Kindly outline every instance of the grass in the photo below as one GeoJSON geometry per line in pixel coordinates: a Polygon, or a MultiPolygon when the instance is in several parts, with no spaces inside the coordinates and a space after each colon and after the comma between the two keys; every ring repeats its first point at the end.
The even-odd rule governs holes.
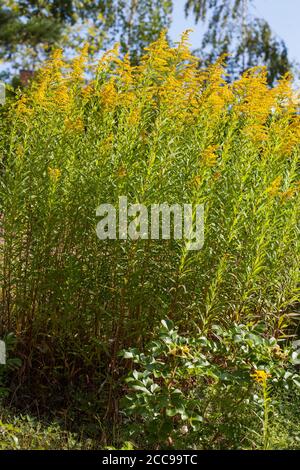
{"type": "Polygon", "coordinates": [[[91,449],[95,448],[96,443],[88,439],[82,440],[76,435],[66,431],[55,422],[49,423],[37,419],[28,415],[19,414],[14,414],[6,409],[1,409],[0,414],[0,434],[1,438],[0,449],[3,450],[54,450],[91,449]]]}

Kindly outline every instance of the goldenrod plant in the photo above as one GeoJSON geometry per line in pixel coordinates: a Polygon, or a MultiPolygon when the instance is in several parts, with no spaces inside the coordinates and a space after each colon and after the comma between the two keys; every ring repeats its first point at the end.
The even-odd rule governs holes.
{"type": "Polygon", "coordinates": [[[106,417],[116,412],[123,364],[117,353],[124,348],[142,347],[162,318],[168,317],[185,333],[209,332],[213,323],[228,327],[234,323],[265,321],[271,333],[279,336],[292,327],[299,300],[299,153],[300,131],[299,101],[289,75],[282,77],[274,88],[267,86],[267,70],[263,67],[253,67],[232,83],[227,82],[225,57],[205,68],[190,52],[187,31],[175,47],[169,45],[164,33],[148,47],[138,65],[132,65],[127,55],[120,57],[117,44],[96,63],[89,59],[89,49],[86,44],[78,57],[68,60],[59,49],[37,74],[29,87],[18,92],[16,98],[9,97],[1,112],[0,132],[1,178],[0,194],[1,324],[2,331],[13,331],[21,341],[22,371],[16,379],[23,383],[29,380],[36,396],[42,396],[45,382],[60,387],[61,396],[69,392],[63,384],[102,384],[101,402],[106,417]],[[96,233],[97,219],[96,208],[106,202],[116,207],[120,196],[127,196],[129,204],[204,204],[205,243],[201,250],[188,250],[185,239],[98,240],[96,233]]]}

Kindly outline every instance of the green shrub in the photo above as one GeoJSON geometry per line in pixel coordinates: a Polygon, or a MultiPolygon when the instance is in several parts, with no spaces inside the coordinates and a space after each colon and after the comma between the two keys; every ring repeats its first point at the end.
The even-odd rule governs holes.
{"type": "Polygon", "coordinates": [[[169,444],[177,448],[195,445],[206,447],[245,448],[254,442],[256,447],[270,448],[270,422],[277,406],[274,397],[285,390],[296,391],[300,386],[300,377],[296,371],[294,364],[296,355],[292,348],[286,345],[279,345],[275,338],[266,336],[263,325],[235,325],[225,331],[219,326],[213,326],[211,335],[191,338],[180,336],[172,322],[165,320],[153,341],[149,344],[144,352],[134,349],[128,350],[122,354],[124,358],[132,360],[137,366],[127,379],[127,383],[130,390],[124,401],[124,408],[127,415],[133,415],[135,419],[130,427],[130,435],[143,445],[163,447],[169,444]]]}

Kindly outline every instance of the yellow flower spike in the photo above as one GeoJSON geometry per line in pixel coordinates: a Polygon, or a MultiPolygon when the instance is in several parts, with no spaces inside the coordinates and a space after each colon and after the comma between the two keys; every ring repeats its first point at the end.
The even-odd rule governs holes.
{"type": "Polygon", "coordinates": [[[108,71],[112,63],[119,59],[120,49],[120,43],[116,43],[113,48],[104,53],[100,60],[99,61],[97,67],[97,73],[108,71]]]}
{"type": "Polygon", "coordinates": [[[28,107],[28,99],[27,97],[23,95],[17,102],[16,105],[16,114],[20,116],[23,115],[30,115],[33,113],[33,109],[28,107]]]}
{"type": "Polygon", "coordinates": [[[199,188],[201,184],[202,180],[202,177],[200,175],[196,175],[193,179],[192,182],[194,187],[195,186],[197,188],[199,188]]]}
{"type": "Polygon", "coordinates": [[[89,99],[93,94],[95,90],[92,84],[91,84],[82,88],[81,91],[82,96],[85,100],[89,100],[89,99]]]}
{"type": "Polygon", "coordinates": [[[115,79],[113,78],[101,88],[100,96],[102,104],[106,110],[110,111],[114,109],[118,103],[118,93],[115,84],[115,79]]]}
{"type": "Polygon", "coordinates": [[[295,196],[296,192],[297,192],[295,188],[289,188],[289,189],[281,193],[280,196],[284,201],[291,199],[295,196]]]}
{"type": "Polygon", "coordinates": [[[141,60],[141,64],[139,68],[140,73],[143,74],[147,73],[148,69],[157,74],[159,76],[156,78],[163,78],[169,71],[169,67],[172,61],[176,56],[176,49],[171,48],[168,43],[166,36],[166,32],[162,31],[158,39],[149,46],[145,48],[146,53],[141,60]]]}
{"type": "Polygon", "coordinates": [[[127,174],[126,168],[123,167],[125,166],[120,166],[119,170],[118,168],[118,174],[117,172],[119,178],[125,177],[127,174]]]}
{"type": "Polygon", "coordinates": [[[192,28],[190,28],[186,30],[181,34],[180,42],[178,44],[180,49],[180,47],[186,48],[190,50],[191,43],[190,45],[189,41],[188,43],[190,34],[194,31],[192,28]]]}
{"type": "Polygon", "coordinates": [[[79,133],[81,133],[84,129],[84,124],[81,118],[79,117],[75,119],[66,118],[64,122],[66,129],[72,132],[79,133]]]}
{"type": "Polygon", "coordinates": [[[294,113],[299,103],[297,99],[295,99],[295,94],[292,87],[293,77],[289,71],[279,80],[277,85],[273,88],[272,92],[274,96],[276,103],[276,111],[281,111],[279,110],[284,109],[288,112],[294,113]]]}
{"type": "Polygon", "coordinates": [[[274,197],[279,194],[280,187],[282,182],[282,177],[280,176],[278,176],[271,184],[266,190],[266,193],[272,197],[274,197]]]}
{"type": "Polygon", "coordinates": [[[254,144],[260,144],[264,143],[267,139],[267,132],[265,126],[261,124],[254,122],[244,127],[243,132],[247,137],[249,137],[254,144]]]}
{"type": "MultiPolygon", "coordinates": [[[[147,48],[148,54],[143,57],[142,64],[138,69],[138,75],[142,77],[149,73],[153,80],[153,84],[147,86],[147,93],[151,92],[155,95],[159,97],[159,106],[165,109],[168,115],[181,121],[192,120],[196,114],[195,111],[198,107],[197,96],[200,92],[199,81],[199,72],[198,65],[199,59],[193,56],[190,52],[187,41],[189,30],[182,37],[176,48],[171,48],[167,42],[165,34],[163,32],[157,41],[147,48]]],[[[148,102],[152,100],[150,96],[148,102]]],[[[153,106],[155,105],[153,100],[153,106]]]]}
{"type": "Polygon", "coordinates": [[[62,70],[66,65],[63,59],[63,51],[60,49],[55,49],[52,53],[49,60],[47,61],[45,66],[39,72],[39,78],[38,82],[40,86],[47,88],[51,82],[59,83],[62,79],[62,70]]]}
{"type": "Polygon", "coordinates": [[[276,97],[273,92],[267,85],[267,71],[265,67],[254,67],[242,75],[241,79],[234,83],[233,90],[237,99],[237,104],[234,111],[248,120],[244,131],[249,137],[253,139],[254,143],[265,139],[266,137],[264,130],[264,126],[269,116],[273,111],[276,105],[276,97]],[[257,126],[252,131],[253,126],[257,126]]]}
{"type": "MultiPolygon", "coordinates": [[[[171,49],[170,48],[167,39],[166,35],[166,31],[161,31],[161,32],[157,40],[153,42],[148,46],[143,49],[148,52],[148,57],[158,51],[162,51],[171,49]]],[[[144,56],[147,60],[147,55],[145,56],[144,56]]]]}
{"type": "Polygon", "coordinates": [[[111,149],[113,145],[114,136],[113,134],[109,134],[107,137],[100,142],[100,149],[106,151],[112,150],[111,149]]]}
{"type": "Polygon", "coordinates": [[[128,118],[127,122],[132,126],[136,126],[139,122],[141,118],[141,111],[139,108],[135,108],[131,110],[129,115],[128,118]]]}
{"type": "Polygon", "coordinates": [[[190,352],[190,348],[186,345],[184,346],[183,346],[180,348],[183,355],[188,355],[190,352]]]}
{"type": "Polygon", "coordinates": [[[124,57],[125,58],[121,59],[118,57],[114,57],[112,58],[112,62],[116,64],[116,68],[115,72],[117,76],[119,79],[118,81],[125,89],[129,87],[134,81],[134,74],[136,70],[136,67],[132,66],[130,62],[130,56],[128,52],[124,57]]]}
{"type": "Polygon", "coordinates": [[[271,375],[272,374],[269,374],[263,370],[255,370],[255,371],[251,376],[257,384],[265,385],[269,377],[270,379],[271,375]]]}
{"type": "Polygon", "coordinates": [[[32,97],[35,104],[45,109],[51,108],[51,90],[54,84],[58,87],[62,81],[62,70],[65,64],[62,58],[63,54],[62,49],[55,49],[50,58],[46,63],[45,67],[40,70],[37,75],[37,79],[33,86],[33,90],[32,97]]]}
{"type": "Polygon", "coordinates": [[[71,77],[74,80],[79,81],[83,79],[83,73],[84,73],[88,57],[89,44],[88,46],[87,42],[83,47],[79,56],[75,57],[72,62],[72,66],[71,77]]]}
{"type": "Polygon", "coordinates": [[[174,356],[178,355],[177,354],[177,348],[176,347],[174,348],[169,350],[169,355],[174,356]]]}
{"type": "Polygon", "coordinates": [[[64,83],[63,83],[55,90],[55,94],[53,98],[53,104],[56,106],[56,110],[57,108],[63,111],[65,111],[69,110],[72,105],[73,102],[71,93],[69,87],[64,83]]]}
{"type": "Polygon", "coordinates": [[[16,152],[17,157],[21,158],[24,154],[24,149],[23,145],[19,144],[17,147],[16,152]]]}
{"type": "Polygon", "coordinates": [[[48,167],[48,173],[50,178],[53,183],[57,183],[57,182],[61,176],[61,170],[58,168],[54,168],[48,167]]]}
{"type": "Polygon", "coordinates": [[[47,95],[46,97],[48,86],[48,82],[45,80],[43,80],[35,91],[33,95],[34,102],[43,107],[47,105],[47,95]]]}
{"type": "Polygon", "coordinates": [[[285,191],[280,194],[280,197],[285,201],[290,199],[294,197],[300,190],[300,182],[296,182],[295,184],[296,185],[289,188],[285,191]]]}
{"type": "Polygon", "coordinates": [[[227,106],[233,101],[235,97],[231,86],[227,84],[225,79],[226,77],[224,62],[226,56],[222,55],[215,64],[210,65],[207,69],[200,74],[198,78],[199,83],[204,89],[199,98],[200,98],[203,109],[207,109],[210,115],[210,119],[217,119],[227,112],[227,106]]]}
{"type": "Polygon", "coordinates": [[[202,162],[203,162],[205,166],[211,167],[216,165],[218,157],[219,156],[215,153],[217,149],[217,146],[215,146],[211,145],[205,149],[202,155],[202,162]]]}
{"type": "Polygon", "coordinates": [[[63,53],[62,49],[55,49],[52,54],[51,57],[50,62],[51,60],[52,67],[59,68],[63,68],[61,67],[65,66],[65,62],[63,60],[63,53]]]}

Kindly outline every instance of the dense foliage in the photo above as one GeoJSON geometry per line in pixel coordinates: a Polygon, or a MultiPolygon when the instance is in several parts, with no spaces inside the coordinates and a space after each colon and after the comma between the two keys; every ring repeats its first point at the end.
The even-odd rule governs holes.
{"type": "Polygon", "coordinates": [[[162,319],[162,326],[152,342],[147,347],[145,353],[134,348],[123,353],[124,357],[133,361],[137,366],[127,379],[130,393],[125,399],[124,407],[128,415],[134,415],[139,418],[129,428],[129,437],[140,440],[142,433],[144,445],[174,445],[181,448],[196,445],[201,448],[226,448],[255,447],[267,449],[274,444],[271,438],[271,427],[278,412],[278,402],[276,398],[284,389],[299,397],[300,377],[295,368],[295,363],[299,363],[299,352],[284,344],[282,348],[274,337],[267,338],[264,324],[250,325],[234,325],[226,330],[214,324],[209,338],[203,335],[190,338],[180,336],[173,323],[162,319]]]}
{"type": "Polygon", "coordinates": [[[117,47],[105,54],[97,64],[88,62],[87,47],[70,63],[57,50],[29,88],[10,99],[1,111],[0,135],[1,169],[0,205],[1,219],[1,332],[12,331],[17,335],[22,366],[12,380],[24,397],[34,394],[42,406],[48,406],[50,397],[60,407],[73,395],[81,388],[98,391],[96,400],[85,409],[86,414],[101,410],[102,416],[118,415],[118,403],[127,362],[119,357],[119,351],[133,347],[142,348],[162,318],[170,318],[184,335],[209,334],[213,325],[229,328],[234,324],[263,322],[271,336],[278,338],[292,327],[299,303],[299,155],[300,121],[297,99],[289,76],[283,77],[275,88],[268,88],[266,69],[255,67],[231,84],[226,81],[226,70],[221,59],[206,69],[199,68],[198,60],[190,53],[186,33],[175,48],[170,47],[164,35],[148,47],[140,64],[132,67],[127,56],[120,60],[117,47]],[[205,243],[201,250],[189,252],[186,240],[99,240],[96,235],[96,209],[102,202],[118,206],[119,196],[128,196],[128,203],[159,204],[205,204],[205,243]]]}

